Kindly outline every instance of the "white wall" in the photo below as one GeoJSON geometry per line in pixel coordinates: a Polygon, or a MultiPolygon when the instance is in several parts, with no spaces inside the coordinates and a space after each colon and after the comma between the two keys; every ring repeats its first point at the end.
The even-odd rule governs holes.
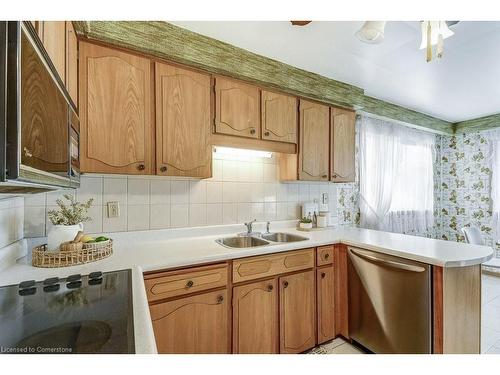
{"type": "Polygon", "coordinates": [[[25,201],[25,237],[44,236],[50,227],[50,222],[46,219],[48,210],[55,208],[56,199],[64,193],[76,194],[77,199],[81,201],[94,197],[94,205],[89,212],[94,221],[85,224],[85,231],[89,233],[125,231],[240,223],[256,218],[258,220],[282,220],[300,218],[300,203],[320,199],[322,192],[329,193],[330,211],[336,217],[336,186],[331,183],[279,183],[278,178],[278,166],[274,153],[272,159],[258,158],[228,159],[214,154],[213,177],[206,180],[185,179],[150,176],[83,175],[81,187],[74,192],[70,191],[65,192],[59,191],[27,197],[25,201]],[[119,218],[108,218],[106,204],[111,201],[119,201],[121,214],[119,218]]]}
{"type": "Polygon", "coordinates": [[[0,194],[0,249],[23,238],[24,207],[24,198],[20,197],[10,198],[3,198],[0,194]]]}

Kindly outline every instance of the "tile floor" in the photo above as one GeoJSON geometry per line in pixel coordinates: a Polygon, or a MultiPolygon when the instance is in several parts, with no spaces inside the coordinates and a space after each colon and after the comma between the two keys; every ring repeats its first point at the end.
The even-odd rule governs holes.
{"type": "MultiPolygon", "coordinates": [[[[500,277],[488,275],[482,275],[482,319],[481,342],[481,353],[492,354],[500,354],[500,277]]],[[[361,350],[340,338],[339,338],[316,347],[307,353],[311,354],[363,354],[361,350]]]]}

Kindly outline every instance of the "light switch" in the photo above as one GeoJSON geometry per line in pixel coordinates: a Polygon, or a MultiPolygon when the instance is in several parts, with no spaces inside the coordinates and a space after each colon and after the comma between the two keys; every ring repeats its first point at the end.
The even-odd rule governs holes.
{"type": "Polygon", "coordinates": [[[108,202],[107,205],[107,214],[108,218],[116,218],[120,216],[119,202],[108,202]]]}

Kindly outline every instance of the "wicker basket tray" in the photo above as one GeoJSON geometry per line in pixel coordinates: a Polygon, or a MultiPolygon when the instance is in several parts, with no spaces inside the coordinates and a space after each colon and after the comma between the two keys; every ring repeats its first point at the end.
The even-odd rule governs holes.
{"type": "Polygon", "coordinates": [[[47,251],[47,245],[36,246],[32,251],[32,265],[35,267],[49,268],[66,267],[88,263],[100,260],[110,256],[113,252],[113,242],[110,238],[109,240],[102,242],[84,244],[82,250],[68,251],[63,251],[51,252],[47,251]]]}

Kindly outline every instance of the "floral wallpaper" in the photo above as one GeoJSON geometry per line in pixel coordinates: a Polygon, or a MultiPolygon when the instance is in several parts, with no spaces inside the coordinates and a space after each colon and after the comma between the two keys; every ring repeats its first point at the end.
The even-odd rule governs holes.
{"type": "MultiPolygon", "coordinates": [[[[487,245],[493,246],[496,250],[496,256],[500,258],[500,244],[495,243],[493,236],[492,215],[490,190],[491,186],[491,170],[489,158],[490,150],[487,138],[480,131],[475,133],[459,134],[452,136],[436,135],[436,150],[434,170],[434,214],[435,220],[433,228],[426,233],[417,235],[446,240],[463,242],[464,238],[460,229],[467,226],[476,226],[481,230],[487,245]]],[[[359,205],[359,182],[357,170],[356,183],[337,184],[338,216],[339,225],[359,225],[360,220],[359,205]]],[[[356,169],[359,161],[356,156],[356,169]]],[[[356,145],[356,154],[358,149],[358,139],[356,145]]]]}
{"type": "Polygon", "coordinates": [[[500,247],[493,239],[491,188],[490,146],[487,138],[480,132],[448,136],[437,136],[438,162],[438,170],[436,174],[435,205],[436,214],[435,237],[440,239],[464,242],[464,238],[460,229],[467,226],[477,226],[481,231],[487,244],[495,247],[497,257],[500,257],[500,247]]]}

